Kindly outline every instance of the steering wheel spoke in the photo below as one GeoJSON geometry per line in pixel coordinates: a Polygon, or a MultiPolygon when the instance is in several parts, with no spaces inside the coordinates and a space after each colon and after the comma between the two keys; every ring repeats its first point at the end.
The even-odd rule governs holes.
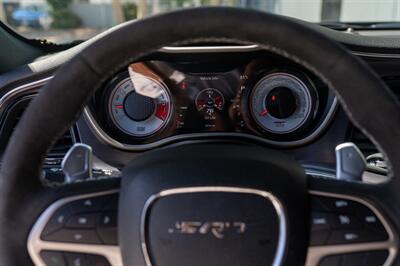
{"type": "Polygon", "coordinates": [[[392,265],[397,253],[398,241],[398,237],[393,229],[392,225],[372,197],[368,197],[368,189],[371,189],[370,185],[363,184],[356,182],[350,182],[323,177],[309,176],[310,212],[310,244],[306,262],[306,266],[322,265],[392,265]],[[342,188],[346,185],[346,189],[342,188]]]}

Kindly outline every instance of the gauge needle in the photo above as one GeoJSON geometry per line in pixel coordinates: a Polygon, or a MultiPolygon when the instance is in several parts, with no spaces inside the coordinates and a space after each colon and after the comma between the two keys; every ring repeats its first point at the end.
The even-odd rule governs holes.
{"type": "Polygon", "coordinates": [[[268,109],[263,110],[260,114],[260,116],[266,116],[268,113],[268,109]]]}

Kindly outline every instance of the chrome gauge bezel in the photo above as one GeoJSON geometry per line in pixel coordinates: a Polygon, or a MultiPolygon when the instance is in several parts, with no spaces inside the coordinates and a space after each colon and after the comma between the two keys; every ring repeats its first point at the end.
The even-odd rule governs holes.
{"type": "MultiPolygon", "coordinates": [[[[310,119],[314,116],[317,105],[316,92],[314,87],[312,84],[308,84],[301,78],[297,75],[287,72],[274,72],[265,75],[252,87],[248,101],[249,111],[253,120],[259,129],[264,133],[272,134],[278,136],[290,135],[302,130],[310,119]],[[265,98],[274,88],[281,87],[273,85],[271,80],[271,84],[267,84],[268,88],[262,87],[264,83],[272,79],[276,79],[277,78],[282,78],[289,79],[290,83],[295,84],[297,88],[288,87],[297,94],[297,102],[299,99],[298,93],[301,93],[304,98],[300,98],[302,104],[306,110],[302,112],[300,117],[293,121],[294,125],[284,130],[276,129],[272,128],[271,124],[276,123],[285,123],[285,119],[276,118],[270,115],[260,118],[258,114],[260,113],[261,109],[265,109],[265,98]],[[255,101],[259,101],[257,104],[263,106],[255,106],[255,101]],[[259,90],[265,90],[260,92],[259,90]],[[259,97],[261,93],[261,97],[259,97]]],[[[295,110],[295,114],[300,112],[299,107],[295,110]]]]}
{"type": "MultiPolygon", "coordinates": [[[[172,98],[169,90],[167,86],[162,82],[148,76],[139,75],[134,77],[126,77],[120,80],[112,86],[111,92],[110,92],[107,100],[107,104],[108,116],[111,120],[113,126],[130,137],[141,139],[150,137],[163,130],[169,122],[171,118],[171,115],[173,111],[173,107],[172,98]],[[146,79],[158,85],[162,89],[165,99],[168,104],[168,113],[164,121],[157,127],[153,127],[151,131],[147,132],[144,134],[136,134],[133,132],[128,130],[122,126],[116,118],[114,113],[113,104],[115,95],[120,88],[125,83],[132,80],[132,78],[141,78],[146,79]]],[[[147,121],[155,117],[150,117],[144,121],[147,121]]],[[[132,120],[131,119],[131,123],[139,123],[132,120]]],[[[129,119],[129,117],[125,114],[126,118],[129,119]]],[[[152,116],[154,116],[155,110],[152,116]]],[[[129,93],[125,94],[128,95],[129,93]]]]}

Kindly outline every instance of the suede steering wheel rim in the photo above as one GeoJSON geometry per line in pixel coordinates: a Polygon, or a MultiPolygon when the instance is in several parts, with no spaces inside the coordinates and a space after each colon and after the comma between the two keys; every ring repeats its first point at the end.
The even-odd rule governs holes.
{"type": "MultiPolygon", "coordinates": [[[[57,191],[42,187],[39,178],[42,161],[52,143],[78,118],[86,102],[95,90],[124,66],[165,46],[204,42],[225,42],[243,44],[256,44],[265,49],[290,59],[310,70],[330,86],[335,92],[342,106],[351,120],[356,125],[374,141],[389,160],[389,173],[392,179],[387,183],[376,186],[350,182],[344,184],[336,180],[313,179],[309,180],[309,189],[319,189],[327,191],[338,191],[361,196],[367,198],[384,213],[397,232],[400,228],[400,194],[397,192],[400,187],[400,119],[399,105],[388,88],[372,70],[365,63],[349,53],[345,48],[301,23],[284,17],[248,10],[228,8],[198,8],[179,11],[125,24],[92,44],[59,69],[57,71],[53,80],[45,86],[27,109],[13,134],[3,158],[0,180],[0,194],[3,198],[0,202],[0,265],[23,265],[29,259],[26,249],[26,238],[33,223],[50,202],[44,202],[45,194],[51,194],[53,199],[61,196],[57,191]]],[[[71,188],[68,193],[74,193],[71,188]]]]}

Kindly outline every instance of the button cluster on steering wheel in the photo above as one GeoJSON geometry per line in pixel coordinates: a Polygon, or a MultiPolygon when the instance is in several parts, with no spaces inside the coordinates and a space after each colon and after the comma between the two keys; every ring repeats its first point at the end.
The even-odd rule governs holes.
{"type": "Polygon", "coordinates": [[[328,256],[321,260],[318,266],[353,266],[357,265],[370,266],[379,266],[383,265],[387,259],[388,255],[388,251],[384,250],[379,250],[381,251],[360,252],[336,255],[328,256]]]}
{"type": "Polygon", "coordinates": [[[90,265],[99,266],[109,266],[111,265],[104,256],[88,254],[68,252],[54,251],[42,251],[40,254],[43,261],[45,262],[46,266],[92,266],[90,265]]]}
{"type": "Polygon", "coordinates": [[[367,207],[357,202],[351,200],[318,196],[312,196],[312,203],[311,233],[310,244],[313,245],[324,245],[347,244],[366,242],[383,241],[388,240],[388,235],[384,227],[378,217],[367,207]]]}
{"type": "Polygon", "coordinates": [[[41,235],[42,240],[58,242],[62,242],[86,244],[118,245],[117,232],[117,210],[118,194],[112,194],[114,195],[100,196],[73,201],[59,208],[52,216],[46,225],[41,235]]]}
{"type": "MultiPolygon", "coordinates": [[[[389,235],[380,219],[373,210],[365,205],[350,199],[333,197],[329,196],[313,195],[311,198],[312,210],[310,219],[311,227],[310,246],[332,246],[333,251],[337,245],[358,244],[376,242],[383,242],[389,240],[389,235]]],[[[372,265],[383,265],[389,256],[389,251],[377,247],[376,250],[372,248],[367,251],[352,252],[348,253],[350,250],[343,254],[339,251],[337,255],[326,256],[319,262],[319,266],[372,265]]]]}

